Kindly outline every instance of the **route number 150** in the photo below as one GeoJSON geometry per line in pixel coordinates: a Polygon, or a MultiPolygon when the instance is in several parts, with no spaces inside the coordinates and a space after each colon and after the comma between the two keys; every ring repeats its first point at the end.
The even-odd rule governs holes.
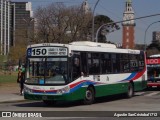
{"type": "Polygon", "coordinates": [[[43,48],[43,49],[38,48],[36,49],[32,49],[32,55],[36,55],[37,56],[42,55],[46,55],[47,53],[47,49],[43,48]]]}

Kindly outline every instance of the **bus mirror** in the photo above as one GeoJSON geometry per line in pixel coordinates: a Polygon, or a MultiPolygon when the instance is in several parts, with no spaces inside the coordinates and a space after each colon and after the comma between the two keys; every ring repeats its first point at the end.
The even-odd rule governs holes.
{"type": "Polygon", "coordinates": [[[90,76],[88,75],[90,74],[86,73],[81,72],[81,76],[86,77],[90,76]]]}
{"type": "Polygon", "coordinates": [[[84,74],[85,73],[81,72],[81,76],[84,76],[84,74]]]}

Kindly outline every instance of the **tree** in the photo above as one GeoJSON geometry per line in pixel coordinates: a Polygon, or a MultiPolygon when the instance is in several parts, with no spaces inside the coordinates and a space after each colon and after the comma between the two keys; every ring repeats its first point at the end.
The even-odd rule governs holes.
{"type": "MultiPolygon", "coordinates": [[[[106,35],[110,33],[116,31],[114,30],[118,30],[121,28],[116,24],[110,24],[112,25],[105,26],[101,28],[99,33],[98,34],[98,41],[101,42],[109,42],[111,41],[107,41],[106,35]]],[[[111,23],[114,21],[112,20],[107,16],[103,15],[98,15],[96,16],[95,17],[95,29],[97,30],[100,26],[104,24],[111,23]]]]}
{"type": "Polygon", "coordinates": [[[15,31],[16,35],[15,45],[10,48],[10,51],[8,56],[9,62],[13,64],[17,64],[18,63],[20,59],[24,61],[25,60],[25,56],[26,50],[28,43],[28,38],[29,36],[27,34],[27,29],[23,28],[25,29],[19,29],[18,31],[18,29],[15,31]]]}
{"type": "MultiPolygon", "coordinates": [[[[67,7],[62,3],[53,3],[48,6],[44,7],[40,7],[36,10],[35,15],[36,19],[36,43],[43,42],[50,42],[63,43],[67,43],[73,41],[82,41],[91,40],[92,28],[92,19],[93,14],[90,12],[86,13],[83,11],[81,6],[71,6],[67,7]]],[[[100,42],[106,42],[106,34],[116,29],[119,29],[119,26],[115,24],[114,24],[109,27],[111,28],[104,26],[101,30],[98,37],[100,42]]],[[[103,15],[99,15],[95,17],[95,31],[103,24],[114,22],[108,17],[103,15]]]]}
{"type": "Polygon", "coordinates": [[[36,11],[35,16],[37,19],[37,26],[36,28],[37,32],[37,36],[39,39],[38,43],[39,42],[53,42],[64,43],[73,41],[78,40],[83,40],[86,35],[85,31],[87,26],[86,26],[90,20],[91,19],[91,15],[90,14],[84,15],[84,13],[82,11],[80,6],[75,6],[67,7],[62,3],[54,3],[46,7],[39,7],[36,11]],[[40,39],[41,38],[43,39],[40,39]]]}
{"type": "Polygon", "coordinates": [[[147,52],[147,57],[148,57],[155,54],[159,54],[160,51],[158,49],[154,48],[150,49],[148,49],[147,52]]]}
{"type": "Polygon", "coordinates": [[[155,54],[159,54],[160,50],[160,46],[159,42],[154,42],[150,44],[147,48],[147,56],[154,55],[155,54]]]}

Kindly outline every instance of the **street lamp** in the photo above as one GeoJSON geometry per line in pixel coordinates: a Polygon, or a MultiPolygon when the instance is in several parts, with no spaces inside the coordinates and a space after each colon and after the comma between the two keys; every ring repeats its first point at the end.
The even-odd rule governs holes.
{"type": "Polygon", "coordinates": [[[93,12],[92,25],[92,41],[94,41],[94,13],[97,5],[100,0],[97,0],[97,1],[94,7],[93,12]]]}
{"type": "Polygon", "coordinates": [[[26,22],[27,26],[27,44],[30,45],[30,39],[29,36],[30,38],[29,30],[30,32],[31,22],[34,21],[34,18],[29,18],[28,20],[24,19],[22,19],[26,22]]]}
{"type": "Polygon", "coordinates": [[[98,34],[101,28],[110,24],[104,24],[102,25],[97,29],[96,36],[96,43],[98,40],[98,34]]]}
{"type": "Polygon", "coordinates": [[[152,25],[156,23],[160,22],[160,21],[156,21],[156,22],[151,23],[147,28],[145,31],[144,42],[144,51],[146,51],[146,35],[147,31],[151,25],[152,25]]]}
{"type": "Polygon", "coordinates": [[[111,22],[104,24],[103,24],[97,29],[96,36],[96,42],[98,42],[98,34],[101,29],[105,26],[110,27],[112,28],[112,31],[107,32],[109,33],[114,32],[114,29],[119,30],[121,28],[115,24],[120,23],[123,21],[119,21],[117,22],[111,22]],[[113,26],[114,24],[114,28],[113,26]],[[112,24],[112,27],[111,26],[112,24]]]}

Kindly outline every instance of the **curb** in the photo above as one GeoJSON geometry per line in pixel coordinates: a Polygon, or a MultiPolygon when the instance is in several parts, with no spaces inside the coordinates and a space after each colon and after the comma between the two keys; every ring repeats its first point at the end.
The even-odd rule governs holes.
{"type": "Polygon", "coordinates": [[[15,103],[20,102],[29,101],[27,100],[23,99],[25,100],[17,100],[5,101],[0,101],[0,104],[7,103],[15,103]]]}

